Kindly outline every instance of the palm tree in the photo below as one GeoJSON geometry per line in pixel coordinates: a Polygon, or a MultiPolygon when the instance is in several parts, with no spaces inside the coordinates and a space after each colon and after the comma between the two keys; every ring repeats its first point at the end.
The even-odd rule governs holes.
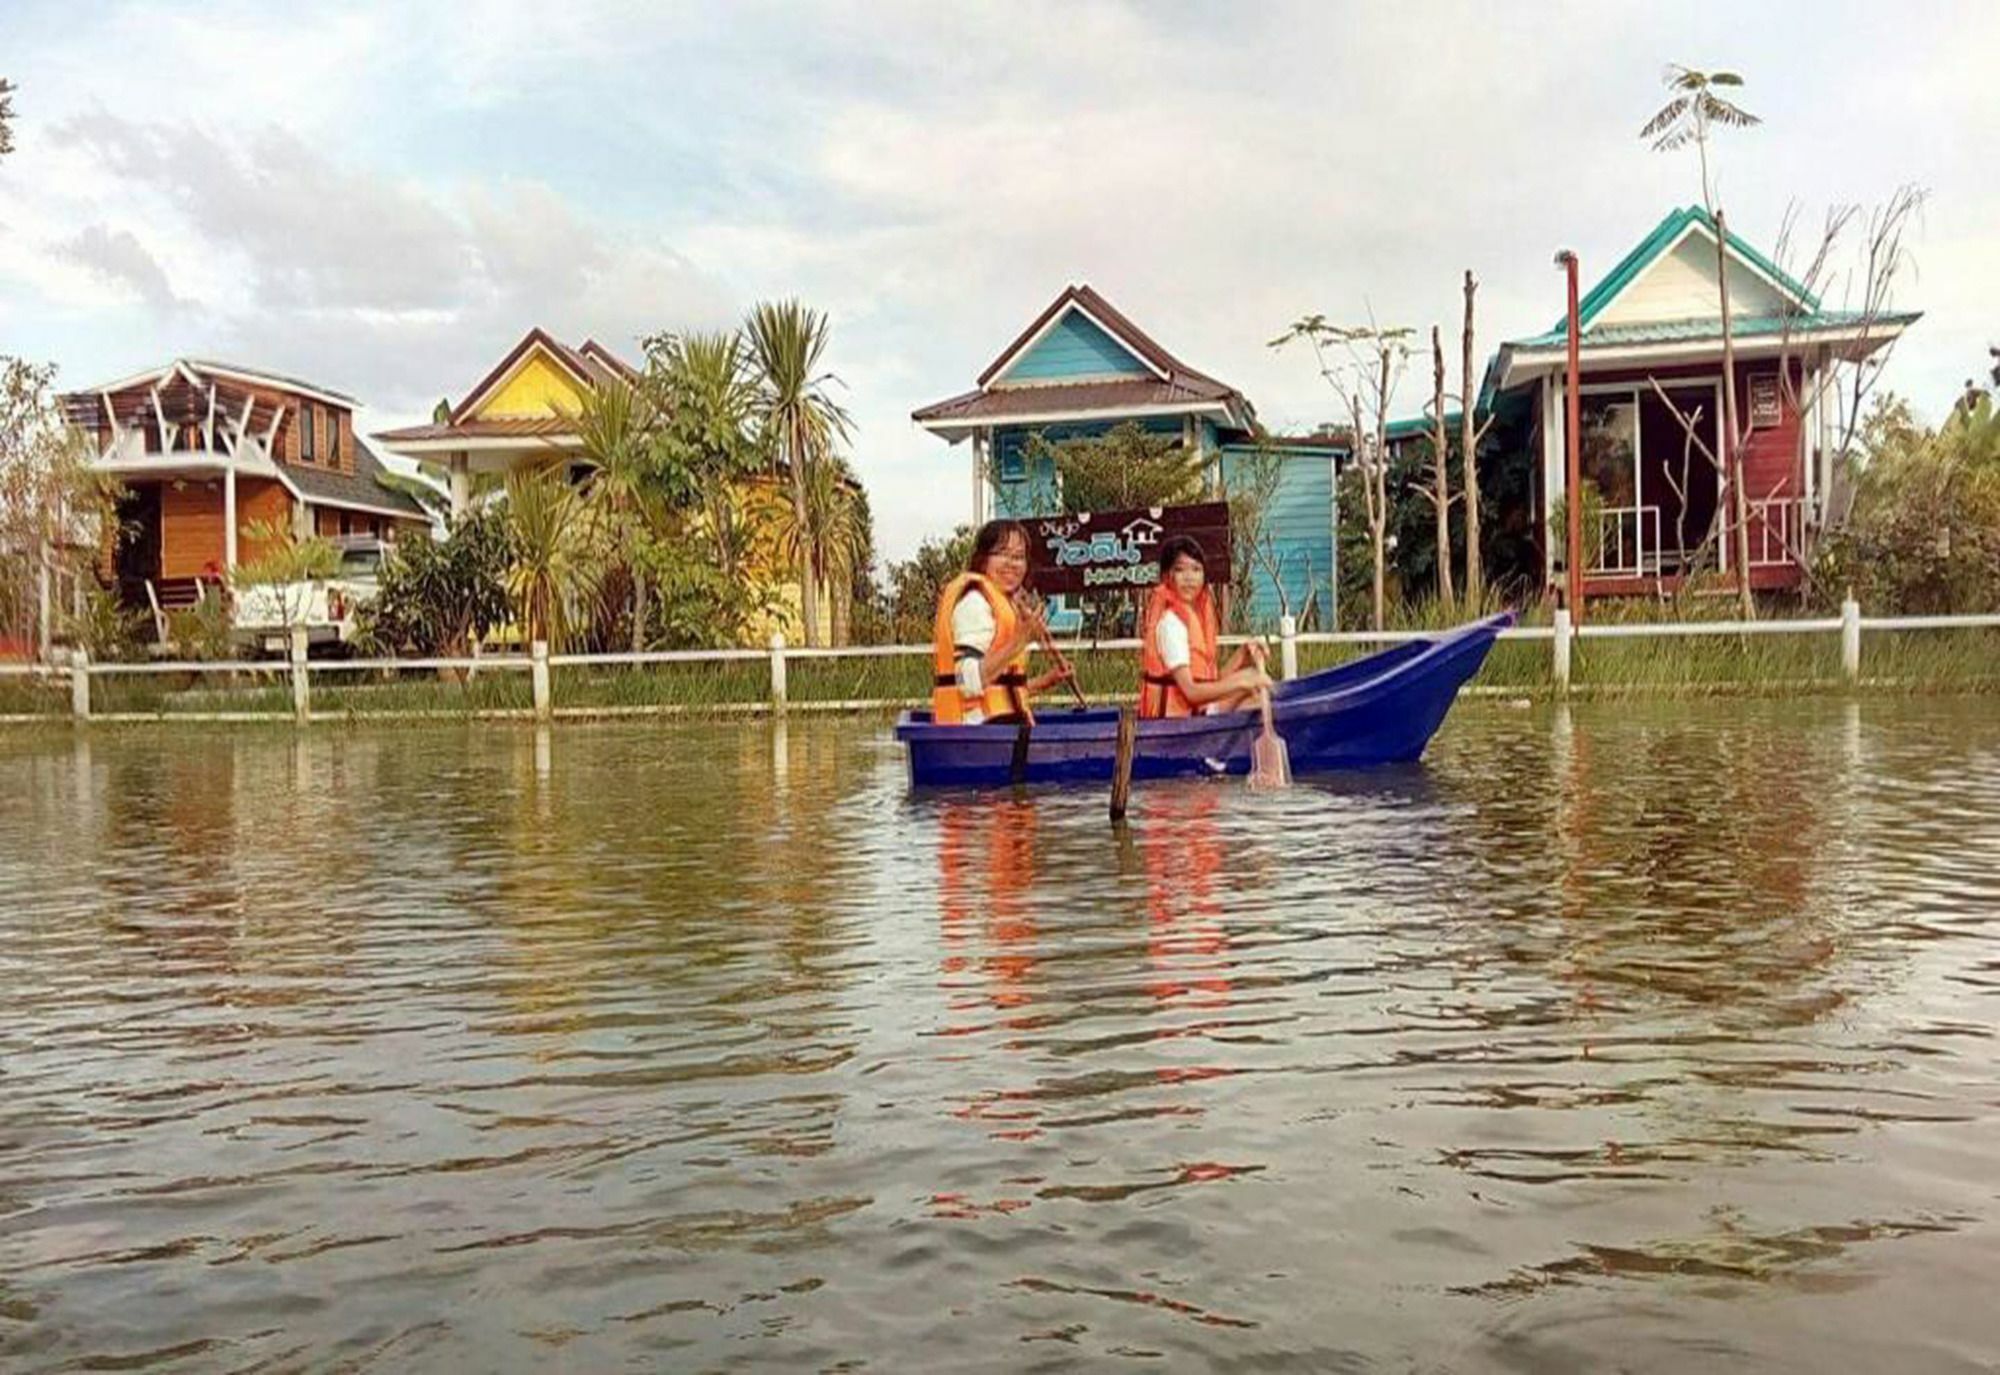
{"type": "Polygon", "coordinates": [[[514,539],[514,559],[507,576],[508,590],[529,641],[541,640],[558,649],[567,642],[576,612],[591,595],[600,579],[589,540],[590,526],[583,501],[556,467],[544,466],[519,468],[506,477],[507,517],[514,539]]]}
{"type": "Polygon", "coordinates": [[[807,569],[810,583],[826,589],[832,601],[829,618],[836,646],[845,641],[847,603],[857,576],[864,567],[872,551],[872,531],[859,485],[846,461],[831,455],[812,466],[807,477],[803,523],[797,519],[797,507],[778,506],[774,527],[780,551],[796,565],[807,569]]]}
{"type": "Polygon", "coordinates": [[[607,380],[586,394],[575,422],[582,458],[588,469],[582,489],[592,519],[616,559],[626,567],[631,585],[631,650],[643,650],[647,608],[647,583],[638,546],[662,526],[664,511],[658,475],[658,412],[649,394],[621,380],[607,380]]]}
{"type": "Polygon", "coordinates": [[[755,390],[751,408],[775,468],[789,475],[793,525],[799,536],[796,558],[806,645],[818,645],[818,601],[814,577],[816,531],[808,506],[812,470],[827,458],[835,442],[849,434],[849,417],[826,393],[826,384],[836,379],[821,369],[830,329],[827,316],[794,300],[777,303],[759,303],[743,326],[755,368],[755,390]]]}
{"type": "Polygon", "coordinates": [[[748,433],[756,392],[741,335],[732,331],[665,336],[652,350],[653,376],[667,414],[665,433],[667,464],[683,499],[699,513],[694,525],[711,546],[717,567],[732,583],[738,579],[748,538],[747,510],[738,482],[758,460],[748,433]]]}
{"type": "Polygon", "coordinates": [[[1697,148],[1700,160],[1704,207],[1715,211],[1706,152],[1709,126],[1750,127],[1761,123],[1761,119],[1716,93],[1716,88],[1741,88],[1745,83],[1740,75],[1730,71],[1706,72],[1670,63],[1662,80],[1674,95],[1643,127],[1638,137],[1651,141],[1654,151],[1675,151],[1692,142],[1697,148]]]}
{"type": "Polygon", "coordinates": [[[1673,64],[1664,72],[1663,81],[1674,95],[1645,125],[1638,136],[1651,141],[1654,151],[1675,151],[1693,142],[1699,153],[1704,208],[1709,212],[1715,231],[1718,288],[1723,351],[1723,466],[1729,488],[1738,611],[1742,620],[1752,619],[1755,609],[1749,579],[1748,502],[1740,453],[1742,438],[1738,431],[1732,319],[1730,313],[1726,251],[1728,236],[1726,216],[1714,199],[1706,153],[1710,126],[1753,127],[1762,120],[1715,92],[1717,88],[1739,89],[1744,83],[1740,75],[1725,70],[1711,73],[1673,64]]]}

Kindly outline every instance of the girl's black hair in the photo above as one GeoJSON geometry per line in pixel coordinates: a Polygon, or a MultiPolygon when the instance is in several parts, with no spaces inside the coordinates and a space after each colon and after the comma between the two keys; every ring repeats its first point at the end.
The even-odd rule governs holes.
{"type": "Polygon", "coordinates": [[[1183,555],[1191,558],[1206,571],[1206,556],[1200,544],[1194,537],[1182,533],[1170,537],[1162,543],[1158,557],[1158,563],[1162,579],[1171,573],[1174,563],[1183,555]]]}
{"type": "Polygon", "coordinates": [[[983,524],[976,534],[968,561],[968,571],[984,574],[986,560],[1002,546],[1011,535],[1020,535],[1024,554],[1031,548],[1027,527],[1020,521],[1008,519],[997,519],[983,524]]]}

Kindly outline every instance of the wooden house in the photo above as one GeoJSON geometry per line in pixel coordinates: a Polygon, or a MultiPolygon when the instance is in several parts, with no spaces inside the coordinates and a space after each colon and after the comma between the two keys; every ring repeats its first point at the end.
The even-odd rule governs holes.
{"type": "Polygon", "coordinates": [[[197,359],[178,359],[165,366],[62,396],[67,421],[95,440],[94,468],[118,478],[124,490],[107,568],[127,604],[169,607],[192,604],[202,581],[218,583],[261,552],[258,537],[269,532],[392,541],[400,535],[429,529],[429,516],[411,496],[386,483],[384,466],[353,428],[354,398],[324,387],[266,371],[197,359]]]}
{"type": "MultiPolygon", "coordinates": [[[[1655,595],[1702,571],[1732,572],[1735,551],[1725,483],[1702,449],[1723,454],[1723,348],[1716,223],[1700,205],[1671,212],[1579,301],[1580,477],[1587,487],[1584,596],[1655,595]]],[[[1799,561],[1822,520],[1830,484],[1832,401],[1826,383],[1840,368],[1858,366],[1891,344],[1918,314],[1832,310],[1780,266],[1731,232],[1719,257],[1727,265],[1739,422],[1746,498],[1750,582],[1759,590],[1795,589],[1803,578],[1799,561]]],[[[1567,319],[1541,334],[1506,342],[1489,366],[1481,401],[1497,417],[1493,445],[1532,456],[1531,494],[1542,538],[1542,576],[1552,588],[1562,581],[1563,538],[1548,533],[1564,509],[1567,319]]]]}
{"type": "Polygon", "coordinates": [[[1069,285],[981,371],[972,390],[915,410],[914,422],[970,454],[971,520],[1046,514],[1061,508],[1054,462],[1031,442],[1038,435],[1051,443],[1103,435],[1119,424],[1134,423],[1153,433],[1172,435],[1207,458],[1210,491],[1220,492],[1254,460],[1277,463],[1276,485],[1264,518],[1267,556],[1253,574],[1248,614],[1251,624],[1268,625],[1287,607],[1304,622],[1334,625],[1336,468],[1346,446],[1323,436],[1275,438],[1259,434],[1252,405],[1239,390],[1182,362],[1088,285],[1069,285]]]}

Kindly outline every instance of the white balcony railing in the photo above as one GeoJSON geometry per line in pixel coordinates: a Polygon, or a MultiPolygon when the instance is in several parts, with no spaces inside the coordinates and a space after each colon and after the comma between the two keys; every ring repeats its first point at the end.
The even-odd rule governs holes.
{"type": "Polygon", "coordinates": [[[1748,524],[1749,568],[1791,567],[1795,561],[1793,551],[1801,546],[1803,506],[1798,498],[1769,498],[1749,503],[1748,524]]]}
{"type": "Polygon", "coordinates": [[[1589,573],[1602,576],[1643,576],[1659,572],[1660,565],[1660,508],[1656,505],[1601,508],[1598,514],[1598,541],[1596,555],[1589,573]]]}

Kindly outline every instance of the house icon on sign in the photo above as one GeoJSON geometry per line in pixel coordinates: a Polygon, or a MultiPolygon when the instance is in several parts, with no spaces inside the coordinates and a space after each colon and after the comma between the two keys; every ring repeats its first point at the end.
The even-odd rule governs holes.
{"type": "Polygon", "coordinates": [[[1120,532],[1123,539],[1135,546],[1145,546],[1157,543],[1163,528],[1160,523],[1148,518],[1142,517],[1129,522],[1120,532]]]}

